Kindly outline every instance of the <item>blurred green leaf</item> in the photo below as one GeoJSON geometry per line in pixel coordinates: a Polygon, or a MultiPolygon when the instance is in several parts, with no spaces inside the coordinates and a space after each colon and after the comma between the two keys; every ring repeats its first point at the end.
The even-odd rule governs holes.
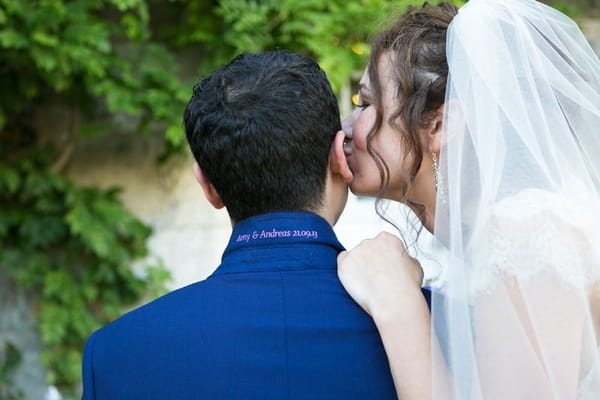
{"type": "MultiPolygon", "coordinates": [[[[0,164],[0,186],[10,189],[0,192],[0,266],[23,290],[34,290],[39,294],[38,327],[45,348],[42,355],[42,362],[49,369],[48,381],[64,389],[73,389],[80,379],[81,352],[85,341],[91,332],[122,314],[126,308],[148,296],[164,290],[164,284],[169,275],[162,266],[150,266],[144,277],[135,276],[131,268],[132,262],[147,255],[146,242],[151,230],[128,211],[118,199],[119,189],[80,188],[44,168],[44,157],[32,157],[14,166],[0,164]]],[[[0,375],[0,391],[3,383],[0,375]]]]}
{"type": "Polygon", "coordinates": [[[21,181],[19,175],[15,170],[3,165],[0,165],[0,188],[7,191],[8,193],[13,194],[17,191],[20,185],[21,181]]]}

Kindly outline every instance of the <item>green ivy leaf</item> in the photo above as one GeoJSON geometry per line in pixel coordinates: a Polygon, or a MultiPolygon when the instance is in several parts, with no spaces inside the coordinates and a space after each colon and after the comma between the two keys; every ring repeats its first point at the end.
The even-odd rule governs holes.
{"type": "Polygon", "coordinates": [[[19,228],[21,239],[28,243],[28,246],[35,247],[42,247],[50,245],[64,239],[67,234],[67,229],[63,222],[61,217],[53,215],[44,215],[40,216],[35,214],[29,214],[25,220],[19,228]]]}
{"type": "Polygon", "coordinates": [[[83,204],[78,204],[67,213],[65,219],[72,233],[82,239],[82,240],[94,254],[102,258],[110,258],[115,243],[113,236],[109,229],[101,224],[97,224],[96,220],[88,207],[83,204]]]}
{"type": "Polygon", "coordinates": [[[59,304],[51,303],[43,303],[40,310],[39,317],[39,328],[42,339],[48,345],[58,344],[63,341],[67,332],[68,321],[70,317],[69,314],[69,310],[59,304]]]}
{"type": "Polygon", "coordinates": [[[19,174],[16,170],[7,166],[0,164],[0,190],[6,191],[10,194],[14,194],[19,189],[21,181],[19,174]]]}
{"type": "Polygon", "coordinates": [[[49,47],[56,47],[59,43],[58,37],[50,35],[45,32],[41,31],[35,31],[32,35],[32,37],[33,41],[39,44],[49,47]]]}
{"type": "Polygon", "coordinates": [[[167,127],[166,132],[166,138],[169,143],[175,147],[179,147],[183,145],[185,137],[183,129],[181,124],[172,124],[167,127]]]}
{"type": "Polygon", "coordinates": [[[28,45],[28,41],[25,36],[21,34],[15,30],[11,29],[0,30],[0,45],[2,48],[13,49],[19,49],[24,48],[28,45]]]}

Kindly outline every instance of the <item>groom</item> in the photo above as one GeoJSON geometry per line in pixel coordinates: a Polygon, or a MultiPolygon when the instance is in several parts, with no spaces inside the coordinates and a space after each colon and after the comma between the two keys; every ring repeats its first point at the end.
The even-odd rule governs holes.
{"type": "Polygon", "coordinates": [[[234,229],[218,269],[207,279],[177,290],[133,311],[93,334],[87,342],[83,361],[84,399],[394,399],[395,391],[383,346],[371,318],[347,295],[336,277],[336,255],[343,249],[332,229],[345,205],[350,174],[343,152],[343,140],[337,103],[324,73],[312,59],[280,51],[239,56],[198,83],[184,113],[185,131],[196,162],[193,170],[206,198],[216,208],[226,207],[234,229]]]}

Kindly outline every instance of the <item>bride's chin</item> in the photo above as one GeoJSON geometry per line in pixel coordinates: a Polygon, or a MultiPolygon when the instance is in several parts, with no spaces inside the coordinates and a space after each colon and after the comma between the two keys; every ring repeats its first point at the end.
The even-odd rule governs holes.
{"type": "Polygon", "coordinates": [[[349,184],[349,188],[351,192],[355,195],[360,196],[364,195],[356,186],[353,182],[352,180],[349,184]]]}
{"type": "Polygon", "coordinates": [[[357,196],[370,197],[376,197],[376,192],[371,191],[373,190],[368,190],[363,186],[359,184],[353,180],[349,184],[350,191],[355,195],[357,196]]]}

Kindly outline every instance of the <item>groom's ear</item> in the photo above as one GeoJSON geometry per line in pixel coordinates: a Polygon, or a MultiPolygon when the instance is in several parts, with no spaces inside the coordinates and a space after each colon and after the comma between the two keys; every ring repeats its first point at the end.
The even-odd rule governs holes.
{"type": "Polygon", "coordinates": [[[345,133],[341,130],[336,133],[336,134],[333,142],[331,146],[329,161],[330,167],[331,172],[340,176],[344,182],[348,183],[353,180],[353,175],[349,167],[348,163],[344,153],[344,149],[345,133]]]}
{"type": "Polygon", "coordinates": [[[442,104],[436,111],[434,116],[431,122],[426,131],[426,136],[427,146],[429,150],[433,153],[439,154],[441,146],[441,142],[443,118],[444,104],[442,104]]]}
{"type": "Polygon", "coordinates": [[[218,209],[224,208],[224,204],[221,199],[220,196],[212,184],[205,175],[201,169],[197,162],[194,162],[193,169],[195,177],[202,189],[206,198],[212,206],[218,209]]]}

